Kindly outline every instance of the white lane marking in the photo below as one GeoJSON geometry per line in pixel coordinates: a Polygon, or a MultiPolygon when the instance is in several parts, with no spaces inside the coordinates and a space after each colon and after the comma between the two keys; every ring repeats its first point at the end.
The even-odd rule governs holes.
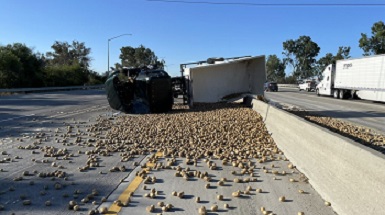
{"type": "Polygon", "coordinates": [[[1,120],[0,122],[4,122],[13,120],[26,117],[33,116],[36,114],[31,114],[29,115],[22,116],[7,118],[9,119],[1,120]]]}
{"type": "Polygon", "coordinates": [[[107,105],[100,105],[99,107],[93,108],[84,109],[80,110],[76,110],[71,112],[58,112],[59,114],[48,116],[46,117],[48,118],[63,117],[67,117],[75,115],[83,114],[83,113],[95,111],[106,108],[109,106],[107,105]]]}

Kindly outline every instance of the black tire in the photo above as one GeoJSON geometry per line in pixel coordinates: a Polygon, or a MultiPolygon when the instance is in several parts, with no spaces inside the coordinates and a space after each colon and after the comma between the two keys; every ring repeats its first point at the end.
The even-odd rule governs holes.
{"type": "Polygon", "coordinates": [[[333,91],[333,97],[337,99],[339,98],[339,89],[338,91],[337,89],[333,91]]]}
{"type": "Polygon", "coordinates": [[[352,99],[360,99],[357,94],[356,92],[358,91],[352,91],[352,99]]]}
{"type": "Polygon", "coordinates": [[[344,90],[339,90],[339,99],[345,99],[344,93],[345,94],[344,90]]]}

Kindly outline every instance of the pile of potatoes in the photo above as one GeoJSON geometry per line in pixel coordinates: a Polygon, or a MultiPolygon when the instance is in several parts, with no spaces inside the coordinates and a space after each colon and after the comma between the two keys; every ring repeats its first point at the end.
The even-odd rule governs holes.
{"type": "Polygon", "coordinates": [[[377,150],[385,153],[385,136],[376,133],[371,129],[360,126],[354,125],[350,123],[333,118],[324,116],[320,116],[306,111],[294,108],[286,107],[282,107],[287,111],[304,118],[309,121],[317,124],[327,128],[334,132],[338,133],[342,135],[350,138],[362,144],[364,144],[377,150]]]}
{"type": "Polygon", "coordinates": [[[174,112],[166,114],[132,115],[126,115],[120,116],[113,120],[105,119],[101,119],[92,127],[88,130],[97,134],[105,134],[96,141],[95,145],[98,150],[105,150],[109,153],[116,152],[120,152],[122,159],[128,159],[132,156],[139,154],[148,154],[157,151],[163,152],[164,156],[174,156],[186,158],[191,160],[214,156],[226,162],[241,161],[245,159],[256,158],[259,162],[263,162],[273,159],[274,155],[282,153],[277,147],[272,138],[269,134],[259,114],[251,109],[238,104],[232,104],[221,103],[217,104],[196,104],[194,108],[190,110],[183,107],[176,106],[174,112]]]}

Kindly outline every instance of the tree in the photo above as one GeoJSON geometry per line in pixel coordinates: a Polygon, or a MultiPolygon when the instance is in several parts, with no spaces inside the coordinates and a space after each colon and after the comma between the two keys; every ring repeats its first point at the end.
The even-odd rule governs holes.
{"type": "Polygon", "coordinates": [[[98,73],[94,71],[90,71],[89,75],[88,76],[88,83],[86,84],[91,85],[103,84],[107,79],[107,76],[103,76],[98,74],[98,73]]]}
{"type": "MultiPolygon", "coordinates": [[[[350,58],[350,49],[349,45],[348,47],[341,46],[340,48],[339,46],[339,49],[334,59],[335,61],[339,60],[346,59],[350,58]]],[[[334,61],[333,63],[335,63],[334,61]]]]}
{"type": "Polygon", "coordinates": [[[55,51],[51,52],[47,52],[46,55],[48,59],[50,65],[72,65],[77,64],[81,66],[82,68],[87,69],[89,68],[89,64],[91,60],[89,56],[90,52],[91,54],[91,49],[86,47],[84,42],[73,41],[71,45],[67,42],[63,42],[55,41],[53,45],[50,47],[55,51]]]}
{"type": "Polygon", "coordinates": [[[45,75],[45,86],[77,86],[85,84],[88,80],[88,76],[83,72],[83,68],[79,67],[81,66],[77,64],[73,65],[59,65],[47,66],[44,71],[45,75]]]}
{"type": "Polygon", "coordinates": [[[48,52],[46,53],[47,59],[49,65],[68,65],[72,63],[70,57],[69,51],[70,49],[70,44],[69,46],[68,42],[63,42],[55,41],[53,45],[50,47],[55,51],[51,52],[48,52]]]}
{"type": "Polygon", "coordinates": [[[54,51],[46,53],[47,59],[47,65],[44,70],[46,78],[45,83],[46,86],[59,86],[82,85],[90,81],[89,78],[94,76],[90,76],[89,68],[91,59],[88,55],[91,53],[91,49],[86,47],[84,42],[73,41],[72,43],[55,41],[51,47],[54,51]]]}
{"type": "Polygon", "coordinates": [[[158,58],[151,49],[147,48],[142,45],[138,46],[140,47],[134,48],[130,46],[123,47],[120,49],[121,51],[120,57],[121,61],[121,66],[126,67],[136,67],[134,68],[141,67],[151,65],[153,65],[159,68],[163,69],[165,62],[163,61],[159,61],[158,58]]]}
{"type": "Polygon", "coordinates": [[[22,67],[22,66],[18,57],[4,47],[0,47],[0,88],[11,88],[15,87],[18,78],[18,74],[19,74],[22,67]]]}
{"type": "Polygon", "coordinates": [[[324,70],[327,66],[331,64],[335,64],[337,60],[347,59],[350,58],[350,47],[348,47],[340,46],[338,50],[336,55],[335,56],[331,53],[327,53],[325,56],[320,58],[317,62],[316,70],[316,74],[315,75],[319,76],[324,70]]]}
{"type": "Polygon", "coordinates": [[[282,83],[283,84],[297,84],[297,78],[294,76],[293,75],[285,77],[282,83]]]}
{"type": "Polygon", "coordinates": [[[385,26],[384,22],[381,21],[374,23],[371,29],[372,36],[370,37],[363,33],[361,33],[361,37],[359,41],[359,46],[362,50],[363,48],[364,54],[365,56],[372,55],[385,54],[385,26]]]}
{"type": "Polygon", "coordinates": [[[284,62],[279,59],[276,55],[269,55],[266,62],[267,78],[267,80],[272,81],[279,82],[281,83],[285,77],[285,70],[286,66],[284,62]]]}
{"type": "Polygon", "coordinates": [[[314,75],[314,66],[316,62],[315,57],[319,54],[320,48],[317,43],[313,42],[309,36],[301,36],[296,40],[288,40],[283,43],[284,52],[282,53],[287,57],[283,60],[288,64],[290,64],[293,68],[293,76],[300,78],[306,78],[310,77],[314,75]]]}
{"type": "Polygon", "coordinates": [[[91,58],[89,56],[90,52],[91,54],[91,49],[86,47],[84,42],[73,41],[72,44],[72,49],[70,52],[70,54],[73,59],[77,63],[83,68],[88,69],[90,65],[91,58]]]}
{"type": "Polygon", "coordinates": [[[20,43],[13,43],[15,44],[4,46],[0,46],[0,87],[6,88],[27,87],[36,87],[41,86],[42,67],[43,63],[41,57],[37,54],[33,53],[33,50],[25,45],[20,43]]]}
{"type": "Polygon", "coordinates": [[[91,60],[89,56],[91,49],[86,47],[85,44],[75,41],[70,44],[66,42],[56,42],[52,45],[53,51],[47,53],[47,58],[42,54],[38,52],[34,53],[32,49],[21,43],[15,43],[11,45],[4,46],[0,46],[0,88],[36,87],[51,86],[64,86],[90,84],[103,83],[103,78],[95,72],[89,70],[88,68],[91,60]]]}

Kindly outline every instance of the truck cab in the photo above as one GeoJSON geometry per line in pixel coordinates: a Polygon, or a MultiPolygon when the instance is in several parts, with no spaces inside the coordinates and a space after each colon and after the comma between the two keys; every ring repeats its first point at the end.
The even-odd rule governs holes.
{"type": "Polygon", "coordinates": [[[333,89],[334,87],[335,69],[335,65],[330,64],[330,65],[327,66],[323,72],[321,77],[321,81],[319,83],[316,87],[316,93],[318,96],[321,95],[326,95],[330,96],[333,95],[334,91],[333,89]]]}

